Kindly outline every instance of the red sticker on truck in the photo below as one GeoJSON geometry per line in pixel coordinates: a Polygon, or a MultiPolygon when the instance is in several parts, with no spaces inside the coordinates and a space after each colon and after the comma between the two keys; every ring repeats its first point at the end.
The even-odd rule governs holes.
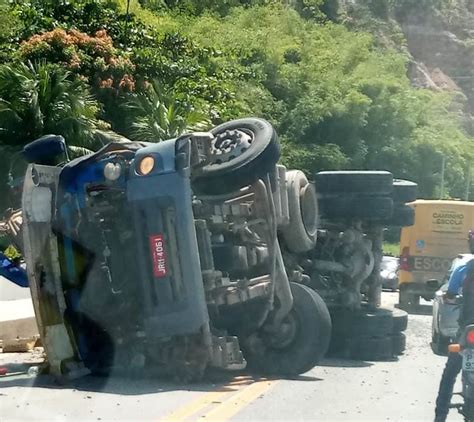
{"type": "Polygon", "coordinates": [[[150,249],[152,258],[153,268],[153,273],[156,278],[161,278],[167,276],[167,270],[165,248],[165,244],[164,237],[161,233],[156,235],[150,235],[149,237],[150,249]]]}

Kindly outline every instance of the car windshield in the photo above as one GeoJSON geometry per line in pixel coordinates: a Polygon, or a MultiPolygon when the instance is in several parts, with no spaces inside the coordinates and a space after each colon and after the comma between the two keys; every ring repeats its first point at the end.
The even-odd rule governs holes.
{"type": "Polygon", "coordinates": [[[470,320],[467,281],[468,233],[474,231],[474,0],[1,0],[0,37],[0,420],[219,420],[427,421],[474,420],[473,390],[474,336],[463,330],[470,320]],[[458,265],[463,277],[447,282],[458,265]]]}

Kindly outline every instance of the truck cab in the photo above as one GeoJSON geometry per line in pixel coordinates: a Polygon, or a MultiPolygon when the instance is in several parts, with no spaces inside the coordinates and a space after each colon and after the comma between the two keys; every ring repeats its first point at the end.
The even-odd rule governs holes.
{"type": "Polygon", "coordinates": [[[356,171],[322,172],[308,176],[299,170],[290,170],[278,163],[280,152],[277,135],[270,123],[254,117],[227,122],[207,132],[190,133],[158,143],[112,142],[93,154],[69,161],[64,139],[52,135],[26,146],[24,155],[30,163],[25,175],[22,201],[23,221],[23,249],[36,317],[52,373],[70,378],[89,372],[106,374],[131,373],[170,375],[186,380],[201,378],[210,367],[239,371],[247,366],[256,372],[272,375],[297,375],[312,369],[330,348],[356,359],[389,359],[403,352],[407,315],[380,308],[382,246],[384,226],[411,224],[405,203],[415,195],[412,184],[395,182],[391,173],[384,171],[356,171]]]}
{"type": "MultiPolygon", "coordinates": [[[[35,311],[51,369],[55,374],[73,376],[87,371],[108,374],[130,370],[163,375],[178,375],[185,379],[200,378],[207,368],[242,369],[248,364],[266,373],[300,374],[312,368],[326,352],[330,337],[330,317],[326,306],[316,292],[305,286],[289,282],[278,240],[278,228],[290,219],[282,205],[286,191],[285,167],[276,168],[279,152],[277,136],[270,124],[262,119],[245,119],[225,124],[209,133],[196,133],[154,144],[111,143],[94,154],[54,165],[52,158],[41,154],[43,148],[61,153],[63,140],[52,137],[38,141],[27,147],[30,164],[25,175],[22,204],[23,208],[24,252],[35,311]]],[[[306,224],[317,225],[314,211],[306,224]]],[[[309,200],[316,198],[307,182],[309,200]]]]}

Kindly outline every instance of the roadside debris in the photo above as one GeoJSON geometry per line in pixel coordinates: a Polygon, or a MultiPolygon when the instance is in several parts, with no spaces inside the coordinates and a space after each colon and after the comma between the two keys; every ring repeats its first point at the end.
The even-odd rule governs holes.
{"type": "Polygon", "coordinates": [[[8,339],[4,339],[1,345],[3,353],[23,353],[32,351],[38,344],[39,337],[35,336],[36,337],[22,338],[8,339]]]}

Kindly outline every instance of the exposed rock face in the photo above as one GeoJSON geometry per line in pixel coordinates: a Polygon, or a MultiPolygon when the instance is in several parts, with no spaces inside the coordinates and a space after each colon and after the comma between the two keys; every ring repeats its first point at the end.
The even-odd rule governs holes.
{"type": "Polygon", "coordinates": [[[338,0],[342,11],[349,18],[350,26],[357,27],[357,19],[360,26],[373,32],[381,45],[398,49],[409,56],[408,75],[415,86],[441,91],[461,92],[467,100],[466,109],[466,129],[474,135],[474,65],[474,0],[431,0],[400,0],[390,4],[381,0],[338,0]],[[401,30],[406,40],[406,46],[400,45],[400,41],[387,42],[394,25],[401,30]],[[380,9],[382,2],[386,7],[380,9]],[[389,30],[389,23],[393,26],[389,30]]]}
{"type": "MultiPolygon", "coordinates": [[[[402,24],[402,28],[406,37],[409,51],[420,69],[418,73],[425,74],[426,79],[423,84],[428,87],[432,87],[432,83],[441,90],[456,90],[460,88],[469,101],[470,110],[474,112],[474,45],[465,40],[461,40],[452,32],[445,30],[438,30],[432,26],[421,26],[410,24],[402,24]]],[[[419,84],[415,76],[421,76],[415,73],[413,80],[415,84],[419,84]]]]}
{"type": "Polygon", "coordinates": [[[439,68],[437,67],[429,69],[423,62],[419,62],[415,60],[410,60],[408,67],[408,75],[414,86],[439,91],[446,91],[463,93],[463,91],[458,84],[439,68]]]}

